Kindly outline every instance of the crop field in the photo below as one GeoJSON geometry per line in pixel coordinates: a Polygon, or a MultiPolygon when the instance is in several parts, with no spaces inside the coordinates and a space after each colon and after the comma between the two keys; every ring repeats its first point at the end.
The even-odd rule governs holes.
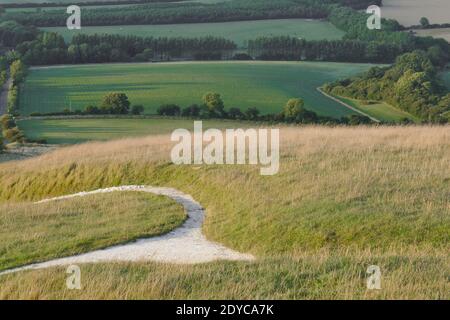
{"type": "Polygon", "coordinates": [[[425,1],[419,0],[383,0],[383,5],[381,13],[383,17],[395,19],[405,26],[415,25],[419,25],[419,21],[421,17],[427,17],[431,23],[445,23],[450,22],[450,2],[447,0],[429,0],[425,1]]]}
{"type": "Polygon", "coordinates": [[[430,36],[436,38],[441,38],[447,40],[449,43],[450,41],[450,28],[439,28],[435,29],[428,29],[418,30],[414,30],[418,36],[430,36]]]}
{"type": "Polygon", "coordinates": [[[109,34],[132,35],[144,37],[195,37],[210,36],[223,37],[227,39],[232,40],[241,48],[246,47],[246,42],[259,37],[268,36],[285,36],[287,35],[308,40],[320,40],[325,39],[332,40],[341,39],[345,33],[326,21],[298,19],[280,19],[276,20],[239,21],[235,22],[211,23],[176,24],[166,25],[140,25],[118,26],[90,26],[84,27],[80,30],[69,30],[65,27],[55,27],[41,28],[46,31],[57,32],[64,36],[66,41],[70,41],[73,36],[80,33],[85,34],[109,34]]]}
{"type": "MultiPolygon", "coordinates": [[[[27,137],[34,139],[45,139],[48,143],[55,144],[71,144],[94,140],[106,140],[126,138],[149,135],[167,134],[178,128],[193,129],[193,120],[165,119],[106,119],[102,118],[94,119],[84,119],[62,119],[40,120],[23,120],[18,122],[20,129],[24,130],[27,137]]],[[[242,128],[250,126],[248,122],[208,120],[203,122],[204,129],[213,128],[223,129],[230,128],[242,128]]]]}
{"type": "Polygon", "coordinates": [[[346,103],[381,121],[388,122],[398,122],[404,119],[408,119],[415,122],[419,120],[412,115],[395,107],[383,102],[377,102],[365,103],[361,101],[353,99],[341,97],[336,97],[346,103]]]}
{"type": "Polygon", "coordinates": [[[373,65],[365,64],[291,62],[218,62],[196,63],[188,62],[184,63],[111,64],[58,67],[32,69],[21,91],[19,110],[23,116],[35,112],[45,113],[61,111],[68,107],[73,110],[82,109],[90,104],[100,104],[103,97],[110,92],[122,92],[127,94],[132,104],[143,104],[147,114],[155,114],[157,109],[161,104],[174,103],[184,107],[194,103],[200,103],[204,93],[212,91],[220,93],[224,100],[226,108],[237,107],[245,110],[249,107],[256,107],[263,113],[279,113],[289,98],[300,97],[304,99],[306,107],[322,115],[342,117],[354,112],[327,98],[315,89],[325,83],[361,73],[369,69],[373,65]]]}

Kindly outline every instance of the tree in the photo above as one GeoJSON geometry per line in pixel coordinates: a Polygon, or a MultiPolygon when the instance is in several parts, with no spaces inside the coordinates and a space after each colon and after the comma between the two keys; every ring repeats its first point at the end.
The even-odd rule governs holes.
{"type": "Polygon", "coordinates": [[[239,120],[237,119],[242,119],[244,118],[244,114],[242,112],[239,108],[230,108],[228,112],[228,117],[232,119],[239,120]]]}
{"type": "Polygon", "coordinates": [[[179,106],[174,104],[164,104],[166,105],[162,105],[158,108],[157,113],[158,115],[167,116],[179,116],[181,111],[179,106]]]}
{"type": "Polygon", "coordinates": [[[181,115],[185,117],[198,117],[200,114],[201,109],[197,104],[193,104],[193,105],[187,107],[183,109],[181,115]]]}
{"type": "Polygon", "coordinates": [[[108,112],[112,114],[128,114],[130,105],[130,103],[126,94],[122,93],[110,93],[103,98],[103,101],[101,107],[102,110],[108,112]]]}
{"type": "Polygon", "coordinates": [[[294,98],[289,100],[284,108],[283,113],[284,117],[287,119],[295,119],[300,113],[304,105],[304,100],[299,98],[294,98]]]}
{"type": "Polygon", "coordinates": [[[85,113],[90,114],[99,114],[100,112],[99,108],[96,106],[92,105],[88,105],[85,109],[85,113]]]}
{"type": "Polygon", "coordinates": [[[8,129],[3,131],[3,136],[8,140],[11,142],[16,142],[21,143],[25,142],[25,137],[22,131],[17,128],[18,127],[14,127],[10,129],[8,129]]]}
{"type": "Polygon", "coordinates": [[[430,23],[428,19],[429,18],[423,17],[420,19],[420,23],[423,28],[426,28],[430,26],[430,23]]]}
{"type": "Polygon", "coordinates": [[[131,109],[131,113],[134,115],[141,115],[144,111],[144,106],[142,105],[133,105],[131,109]]]}
{"type": "Polygon", "coordinates": [[[249,107],[245,112],[245,118],[249,120],[257,120],[260,112],[259,111],[258,109],[254,107],[249,107]]]}
{"type": "Polygon", "coordinates": [[[203,101],[204,103],[208,108],[210,112],[212,112],[222,114],[223,112],[224,107],[224,103],[222,99],[220,94],[211,92],[208,92],[210,93],[206,93],[203,97],[203,101]]]}
{"type": "Polygon", "coordinates": [[[3,138],[0,134],[0,154],[5,148],[3,138]]]}
{"type": "Polygon", "coordinates": [[[21,60],[17,60],[11,63],[10,70],[11,78],[12,78],[15,84],[21,83],[25,77],[26,73],[26,67],[21,60]]]}

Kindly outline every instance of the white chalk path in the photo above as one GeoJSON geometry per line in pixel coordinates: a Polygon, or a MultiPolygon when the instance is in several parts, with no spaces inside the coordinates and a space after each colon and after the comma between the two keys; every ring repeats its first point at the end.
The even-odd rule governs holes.
{"type": "Polygon", "coordinates": [[[141,239],[131,243],[119,245],[74,256],[52,260],[45,262],[33,264],[0,272],[0,275],[26,270],[39,269],[76,264],[107,262],[126,262],[149,261],[182,264],[192,264],[209,262],[217,260],[255,260],[252,255],[240,253],[213,242],[207,240],[201,231],[205,213],[204,209],[192,197],[174,189],[145,186],[123,186],[103,189],[43,200],[35,204],[96,194],[116,192],[145,192],[169,197],[184,207],[187,213],[188,217],[184,224],[178,228],[165,235],[145,239],[141,239]]]}

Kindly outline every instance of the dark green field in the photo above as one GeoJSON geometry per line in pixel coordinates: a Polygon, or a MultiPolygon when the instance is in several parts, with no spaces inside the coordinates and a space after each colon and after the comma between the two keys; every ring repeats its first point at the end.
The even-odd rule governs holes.
{"type": "Polygon", "coordinates": [[[211,23],[170,24],[168,25],[138,25],[116,26],[90,26],[84,27],[80,30],[69,30],[65,27],[55,27],[41,28],[45,31],[56,32],[61,34],[69,42],[75,34],[110,34],[131,35],[143,37],[198,37],[211,36],[222,37],[236,42],[239,47],[246,47],[246,41],[260,37],[267,36],[285,36],[287,35],[308,40],[320,40],[324,39],[333,40],[341,39],[345,33],[326,21],[299,19],[280,19],[276,20],[239,21],[233,22],[211,23]]]}
{"type": "MultiPolygon", "coordinates": [[[[150,135],[167,134],[178,128],[193,129],[193,120],[163,119],[132,119],[128,118],[108,119],[102,118],[88,119],[83,119],[26,120],[18,121],[20,129],[24,130],[27,137],[34,139],[46,139],[48,143],[55,144],[69,144],[78,143],[95,140],[108,140],[150,135]]],[[[249,126],[251,123],[233,121],[215,120],[203,121],[203,126],[205,129],[210,128],[227,129],[225,128],[243,128],[249,126]]]]}
{"type": "Polygon", "coordinates": [[[306,107],[322,115],[337,117],[351,115],[352,111],[320,94],[316,89],[325,83],[361,73],[369,69],[372,65],[364,64],[298,62],[212,62],[200,63],[186,62],[188,63],[110,64],[58,67],[32,69],[21,91],[20,102],[20,111],[23,116],[35,112],[45,113],[62,111],[66,108],[81,109],[90,104],[100,104],[103,97],[110,92],[123,92],[127,94],[132,104],[143,104],[147,114],[155,114],[158,107],[166,103],[176,103],[183,107],[195,103],[200,103],[204,94],[210,90],[222,94],[226,108],[237,107],[244,109],[255,106],[263,113],[279,113],[289,98],[300,97],[305,100],[306,107]]]}

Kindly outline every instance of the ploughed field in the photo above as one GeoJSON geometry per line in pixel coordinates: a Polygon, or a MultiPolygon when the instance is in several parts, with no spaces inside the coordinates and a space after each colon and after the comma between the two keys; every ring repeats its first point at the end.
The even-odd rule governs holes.
{"type": "Polygon", "coordinates": [[[250,107],[257,107],[263,114],[280,112],[288,99],[301,96],[305,101],[305,107],[322,115],[338,118],[353,114],[353,111],[326,97],[315,89],[325,83],[361,73],[373,66],[369,64],[315,62],[184,62],[183,63],[111,64],[47,67],[30,70],[20,95],[19,109],[22,115],[28,115],[35,112],[43,113],[60,112],[67,108],[72,110],[83,109],[89,104],[100,105],[103,97],[109,92],[122,92],[127,94],[131,103],[144,105],[146,114],[155,114],[159,105],[173,103],[185,107],[195,103],[201,103],[202,97],[206,92],[214,91],[221,94],[227,108],[238,107],[244,110],[250,107]]]}

